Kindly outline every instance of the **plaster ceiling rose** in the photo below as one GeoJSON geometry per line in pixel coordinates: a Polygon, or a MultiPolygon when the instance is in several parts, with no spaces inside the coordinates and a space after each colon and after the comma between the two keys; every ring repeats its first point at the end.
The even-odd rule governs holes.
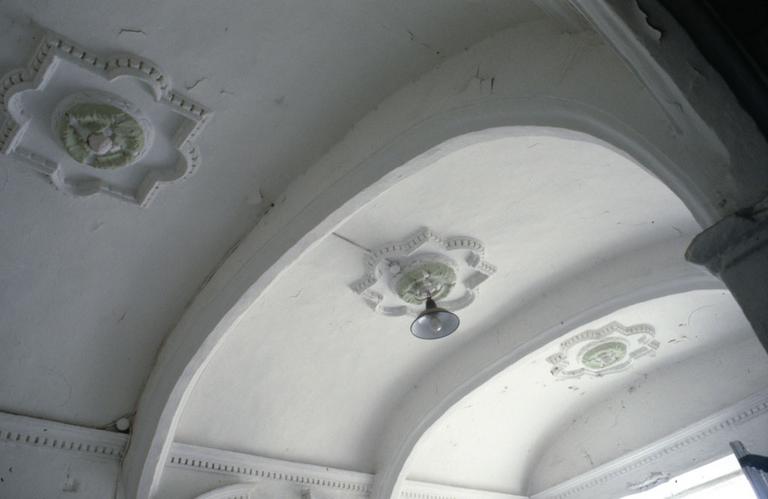
{"type": "Polygon", "coordinates": [[[389,316],[416,315],[423,311],[423,305],[430,296],[443,307],[452,311],[460,310],[473,302],[477,295],[479,285],[496,272],[496,268],[484,260],[484,245],[476,239],[465,236],[443,238],[426,228],[422,228],[406,239],[385,245],[371,252],[365,261],[367,270],[364,276],[350,286],[376,312],[389,316]]]}
{"type": "Polygon", "coordinates": [[[660,344],[655,338],[655,329],[647,324],[639,324],[626,327],[617,322],[612,322],[599,329],[584,331],[562,342],[558,353],[547,357],[546,361],[554,366],[551,370],[552,375],[560,379],[578,378],[584,375],[600,376],[625,370],[638,358],[655,352],[660,344]]]}
{"type": "Polygon", "coordinates": [[[137,106],[115,95],[102,92],[81,92],[70,96],[61,101],[54,111],[52,122],[53,132],[71,158],[81,164],[101,169],[117,168],[133,164],[141,160],[152,145],[154,134],[154,128],[151,122],[137,106]]]}
{"type": "Polygon", "coordinates": [[[0,153],[13,157],[49,177],[54,186],[77,197],[103,193],[146,207],[163,183],[187,178],[200,164],[200,155],[196,143],[199,133],[212,114],[208,109],[172,88],[170,77],[152,62],[134,55],[99,56],[51,32],[47,32],[26,67],[9,71],[0,80],[0,153]]]}

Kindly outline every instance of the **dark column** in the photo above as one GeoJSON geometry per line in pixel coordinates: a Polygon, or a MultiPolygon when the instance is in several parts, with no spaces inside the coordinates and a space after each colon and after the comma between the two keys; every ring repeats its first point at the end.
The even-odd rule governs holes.
{"type": "Polygon", "coordinates": [[[689,261],[706,266],[712,273],[720,277],[727,286],[741,307],[766,351],[768,351],[768,198],[754,207],[740,211],[723,219],[705,230],[694,239],[686,253],[686,257],[689,261]]]}

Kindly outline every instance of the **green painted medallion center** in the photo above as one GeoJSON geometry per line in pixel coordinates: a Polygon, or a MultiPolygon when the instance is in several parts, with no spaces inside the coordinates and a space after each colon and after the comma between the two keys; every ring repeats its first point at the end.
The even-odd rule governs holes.
{"type": "Polygon", "coordinates": [[[605,369],[618,363],[626,357],[627,351],[627,345],[619,341],[610,341],[598,344],[590,348],[583,353],[581,357],[581,361],[584,366],[588,368],[597,370],[601,369],[605,369]]]}
{"type": "Polygon", "coordinates": [[[421,262],[408,267],[401,277],[396,282],[396,292],[405,302],[413,304],[423,304],[429,296],[438,301],[446,297],[450,292],[456,283],[456,274],[453,268],[445,263],[437,262],[421,262]]]}
{"type": "Polygon", "coordinates": [[[146,138],[144,129],[131,115],[116,107],[105,103],[77,103],[65,110],[58,124],[59,139],[69,155],[79,163],[102,169],[116,168],[127,165],[135,161],[144,149],[146,138]]]}

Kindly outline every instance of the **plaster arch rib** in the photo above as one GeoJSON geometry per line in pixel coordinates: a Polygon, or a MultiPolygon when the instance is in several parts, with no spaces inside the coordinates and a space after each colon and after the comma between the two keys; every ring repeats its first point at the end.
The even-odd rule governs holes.
{"type": "MultiPolygon", "coordinates": [[[[155,438],[162,436],[165,442],[157,442],[154,448],[158,477],[165,460],[163,447],[171,443],[180,411],[196,380],[206,365],[207,361],[224,339],[227,331],[233,327],[250,303],[258,297],[280,273],[281,269],[286,267],[321,237],[329,232],[359,207],[394,183],[434,160],[436,155],[447,154],[455,148],[460,148],[479,140],[486,140],[505,133],[550,133],[583,140],[602,142],[592,136],[566,130],[536,127],[509,127],[469,133],[439,144],[409,163],[405,169],[394,170],[398,164],[392,164],[392,171],[379,181],[365,189],[307,233],[283,255],[247,289],[210,333],[185,367],[172,391],[169,403],[161,415],[159,429],[161,433],[156,433],[155,438]]],[[[250,273],[245,266],[250,260],[238,250],[227,263],[239,267],[220,292],[226,292],[228,287],[239,284],[244,286],[250,273]]],[[[710,278],[698,272],[694,272],[680,281],[685,286],[690,285],[688,278],[692,278],[698,285],[700,281],[712,283],[710,278]]],[[[180,351],[173,340],[180,341],[178,337],[169,339],[167,349],[173,348],[170,355],[179,355],[180,351]]],[[[205,305],[209,308],[224,297],[221,293],[205,305]]],[[[315,203],[325,203],[329,200],[322,198],[315,203]]],[[[679,247],[676,254],[682,254],[684,247],[679,247]]],[[[509,117],[493,116],[506,121],[509,117]]],[[[317,214],[316,210],[309,209],[308,213],[317,214]]],[[[340,199],[329,192],[328,197],[340,199]]],[[[164,350],[163,355],[168,355],[170,350],[164,350]]],[[[179,327],[184,327],[188,317],[179,327]]],[[[649,289],[643,289],[642,293],[648,293],[649,289]]],[[[160,362],[171,360],[161,358],[160,362]]]]}
{"type": "Polygon", "coordinates": [[[380,468],[376,474],[372,497],[383,499],[399,497],[399,492],[407,476],[413,451],[427,432],[446,413],[468,395],[525,356],[568,333],[629,306],[645,301],[694,290],[711,289],[724,289],[722,283],[700,269],[681,261],[679,253],[684,247],[681,241],[669,240],[623,254],[598,268],[575,273],[547,287],[548,297],[513,309],[494,329],[513,330],[521,342],[508,349],[500,348],[495,335],[489,334],[477,338],[468,350],[444,360],[442,365],[415,382],[419,388],[410,391],[398,404],[398,417],[387,427],[379,441],[380,468]],[[432,386],[440,386],[440,396],[433,395],[432,386]],[[595,295],[595,283],[612,283],[601,287],[595,295]],[[558,320],[552,318],[552,310],[557,310],[558,320]]]}
{"type": "MultiPolygon", "coordinates": [[[[701,225],[708,225],[722,214],[717,202],[720,194],[710,183],[712,177],[727,178],[730,187],[733,179],[725,166],[712,168],[699,178],[687,165],[710,156],[706,144],[696,151],[680,146],[678,140],[653,126],[662,113],[633,122],[635,115],[647,112],[654,103],[636,84],[629,73],[617,75],[633,91],[631,104],[615,102],[616,90],[610,81],[604,93],[594,91],[594,81],[582,81],[576,91],[563,92],[560,88],[544,88],[536,95],[519,89],[516,82],[507,92],[500,83],[493,94],[460,95],[423,103],[417,119],[387,115],[423,91],[423,81],[401,91],[360,124],[360,129],[345,139],[288,191],[288,201],[274,210],[241,243],[198,296],[164,344],[141,399],[133,439],[123,470],[129,497],[151,497],[157,485],[179,417],[192,386],[227,333],[246,309],[290,263],[367,201],[441,154],[484,138],[482,131],[500,127],[543,127],[567,137],[601,143],[630,156],[666,183],[684,201],[701,225]],[[381,131],[386,139],[371,138],[381,131]],[[333,170],[338,161],[345,165],[333,170]]],[[[424,78],[465,78],[468,59],[445,65],[424,78]]],[[[498,53],[510,40],[503,38],[489,41],[491,55],[511,64],[498,53]]],[[[739,189],[731,186],[731,195],[736,196],[739,189]]],[[[561,51],[549,55],[558,59],[561,51]]]]}

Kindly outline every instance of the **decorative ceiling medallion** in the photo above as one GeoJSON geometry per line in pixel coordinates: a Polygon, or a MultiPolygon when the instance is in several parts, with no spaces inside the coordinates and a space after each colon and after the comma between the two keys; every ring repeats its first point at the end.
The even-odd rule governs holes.
{"type": "Polygon", "coordinates": [[[196,143],[200,132],[212,114],[207,108],[172,88],[170,77],[151,61],[134,55],[102,57],[80,47],[55,33],[47,32],[27,66],[7,72],[0,80],[0,153],[17,158],[50,178],[54,186],[77,197],[103,193],[146,207],[163,183],[186,179],[200,164],[200,155],[196,143]]]}
{"type": "Polygon", "coordinates": [[[407,314],[416,315],[422,311],[425,300],[429,296],[438,301],[440,306],[453,311],[460,310],[473,302],[477,295],[477,287],[495,272],[496,268],[484,260],[484,247],[480,241],[466,236],[443,238],[426,228],[422,228],[407,239],[386,245],[371,252],[366,261],[367,271],[363,277],[351,285],[352,289],[361,296],[372,309],[385,315],[398,316],[407,314]]]}
{"type": "Polygon", "coordinates": [[[117,96],[101,92],[82,92],[66,98],[58,105],[53,114],[52,126],[55,134],[70,157],[79,163],[97,168],[115,168],[130,165],[141,160],[152,144],[154,129],[149,119],[145,117],[139,108],[117,96]]]}
{"type": "Polygon", "coordinates": [[[428,254],[412,262],[396,276],[395,292],[405,302],[416,305],[422,305],[430,296],[435,300],[442,300],[448,296],[455,285],[457,280],[455,267],[452,262],[436,254],[428,254]]]}
{"type": "Polygon", "coordinates": [[[655,352],[660,344],[655,338],[655,329],[651,326],[644,323],[626,327],[617,322],[612,322],[602,328],[595,330],[586,330],[561,343],[559,352],[545,359],[554,366],[550,371],[554,376],[562,379],[577,378],[583,375],[600,376],[625,370],[638,358],[655,352]]]}

